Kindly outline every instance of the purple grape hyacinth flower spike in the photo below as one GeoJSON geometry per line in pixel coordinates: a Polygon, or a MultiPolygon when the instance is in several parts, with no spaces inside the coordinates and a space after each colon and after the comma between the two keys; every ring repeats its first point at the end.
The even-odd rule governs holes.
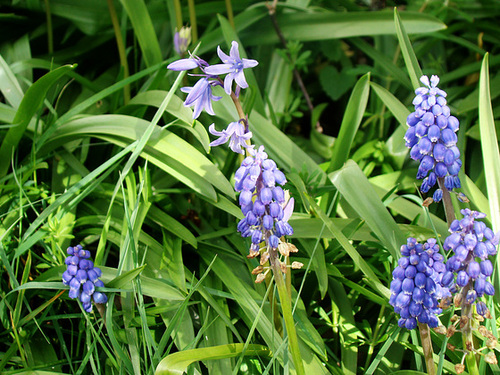
{"type": "Polygon", "coordinates": [[[68,247],[67,251],[68,257],[64,260],[67,267],[66,271],[62,274],[62,280],[64,285],[70,285],[69,298],[79,298],[85,311],[91,312],[92,308],[91,297],[95,303],[103,304],[107,302],[107,297],[104,293],[96,291],[94,287],[104,287],[103,282],[98,278],[102,276],[102,271],[94,265],[90,259],[90,252],[83,249],[81,245],[73,247],[68,247]]]}
{"type": "Polygon", "coordinates": [[[244,154],[244,148],[253,148],[254,146],[250,146],[247,142],[252,138],[252,132],[246,130],[245,125],[240,121],[235,122],[231,122],[225,130],[221,131],[216,131],[214,124],[210,125],[209,130],[210,133],[219,137],[218,139],[210,143],[210,146],[213,147],[221,145],[225,143],[229,140],[229,145],[232,151],[237,153],[244,154]]]}
{"type": "MultiPolygon", "coordinates": [[[[436,183],[439,178],[444,179],[444,186],[450,191],[454,188],[461,188],[461,183],[458,174],[461,167],[460,152],[457,146],[457,132],[459,128],[459,122],[457,118],[451,115],[446,99],[446,92],[438,88],[439,77],[433,75],[430,79],[426,76],[421,76],[420,81],[425,85],[415,90],[416,96],[413,101],[416,110],[407,117],[408,130],[405,135],[406,146],[410,149],[410,158],[420,162],[417,174],[417,179],[424,179],[420,189],[423,193],[427,193],[436,183]]],[[[433,196],[434,201],[439,202],[442,198],[443,193],[442,189],[437,189],[433,196]]]]}
{"type": "Polygon", "coordinates": [[[438,300],[450,296],[448,289],[440,285],[445,269],[443,262],[444,257],[439,252],[439,247],[436,240],[432,238],[423,244],[419,244],[416,239],[410,237],[400,250],[403,257],[399,259],[398,265],[392,273],[393,279],[390,285],[391,295],[389,302],[394,308],[395,312],[401,316],[397,324],[410,330],[416,328],[418,322],[429,325],[432,329],[439,325],[437,315],[443,311],[438,305],[438,300]]]}
{"type": "Polygon", "coordinates": [[[453,254],[446,263],[447,272],[442,276],[442,285],[458,291],[462,291],[464,295],[463,302],[470,305],[476,303],[478,314],[485,315],[487,310],[484,303],[477,300],[484,295],[495,295],[495,289],[488,279],[493,274],[493,264],[488,257],[496,255],[500,237],[500,233],[495,234],[480,219],[486,218],[486,214],[468,209],[464,209],[460,211],[464,217],[460,220],[453,221],[449,229],[451,234],[444,241],[443,248],[447,251],[452,250],[453,254]]]}
{"type": "Polygon", "coordinates": [[[240,88],[247,88],[248,84],[245,78],[243,70],[247,68],[251,68],[257,66],[258,64],[257,60],[241,58],[238,49],[238,43],[233,40],[229,55],[224,53],[219,46],[217,52],[220,59],[222,60],[223,64],[218,64],[207,67],[204,71],[208,74],[215,75],[227,74],[224,80],[224,90],[229,96],[231,93],[233,79],[240,88]]]}

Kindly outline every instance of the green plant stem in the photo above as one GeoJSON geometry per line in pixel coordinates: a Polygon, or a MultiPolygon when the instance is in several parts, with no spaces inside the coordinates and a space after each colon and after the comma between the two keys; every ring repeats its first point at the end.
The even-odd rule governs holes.
{"type": "Polygon", "coordinates": [[[423,349],[427,372],[430,375],[436,375],[436,367],[434,363],[433,356],[433,351],[432,342],[430,334],[430,327],[426,324],[418,323],[419,332],[420,334],[422,347],[423,349]]]}
{"type": "Polygon", "coordinates": [[[175,10],[176,22],[177,31],[178,31],[182,28],[183,24],[182,19],[182,9],[181,5],[180,0],[174,0],[174,6],[175,10]]]}
{"type": "Polygon", "coordinates": [[[443,195],[442,199],[444,207],[446,219],[448,226],[449,227],[450,227],[452,222],[456,219],[455,214],[455,213],[451,199],[451,196],[449,190],[445,187],[444,182],[444,178],[439,178],[437,179],[439,187],[443,192],[443,195]]]}
{"type": "Polygon", "coordinates": [[[472,305],[467,303],[465,298],[468,292],[473,286],[472,281],[468,281],[470,282],[463,288],[461,292],[462,296],[461,309],[461,315],[465,323],[461,329],[462,337],[462,341],[463,349],[467,352],[465,359],[467,366],[467,370],[470,375],[479,375],[479,370],[477,365],[476,356],[474,350],[474,340],[472,331],[472,305]]]}
{"type": "MultiPolygon", "coordinates": [[[[118,18],[115,7],[114,8],[113,0],[107,0],[110,15],[112,22],[119,54],[120,60],[121,65],[123,69],[123,79],[127,79],[129,76],[129,69],[126,55],[124,42],[122,36],[118,18]]],[[[123,87],[124,93],[124,105],[127,105],[130,100],[131,95],[130,90],[130,85],[128,84],[123,87]]]]}
{"type": "Polygon", "coordinates": [[[196,15],[195,8],[194,0],[188,0],[189,15],[190,19],[191,32],[192,44],[196,44],[198,40],[197,27],[196,15]]]}
{"type": "Polygon", "coordinates": [[[49,0],[44,0],[45,6],[46,17],[47,29],[47,35],[48,49],[49,55],[53,55],[53,35],[52,20],[49,0]]]}
{"type": "Polygon", "coordinates": [[[270,257],[269,262],[274,275],[275,282],[278,292],[281,304],[282,311],[288,338],[290,352],[291,352],[297,375],[304,375],[305,373],[299,347],[291,305],[291,300],[289,297],[277,255],[275,250],[270,250],[270,257]]]}
{"type": "Polygon", "coordinates": [[[227,14],[228,20],[233,29],[235,29],[234,17],[233,13],[231,0],[225,0],[227,14]]]}

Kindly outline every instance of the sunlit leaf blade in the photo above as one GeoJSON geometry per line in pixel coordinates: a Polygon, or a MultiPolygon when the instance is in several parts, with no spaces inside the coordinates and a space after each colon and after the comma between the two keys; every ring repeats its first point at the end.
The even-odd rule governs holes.
{"type": "MultiPolygon", "coordinates": [[[[213,200],[217,199],[211,184],[229,196],[234,196],[233,187],[216,166],[202,154],[187,142],[173,133],[165,129],[155,128],[143,152],[143,156],[196,191],[213,200]]],[[[139,139],[141,135],[149,127],[149,122],[135,117],[119,115],[101,115],[82,118],[68,122],[62,126],[54,133],[46,146],[47,150],[65,143],[76,136],[81,137],[95,136],[109,140],[119,145],[124,145],[139,139]]]]}
{"type": "MultiPolygon", "coordinates": [[[[494,232],[500,231],[500,155],[490,95],[489,72],[488,58],[489,54],[487,53],[484,58],[480,73],[479,88],[479,124],[483,159],[485,174],[488,199],[492,224],[494,232]]],[[[494,285],[497,291],[500,286],[500,276],[499,272],[495,272],[494,280],[494,285]]],[[[496,270],[500,269],[500,257],[497,257],[496,264],[496,270]]],[[[497,301],[499,300],[496,295],[497,301]]]]}
{"type": "Polygon", "coordinates": [[[396,28],[396,32],[399,42],[403,56],[411,81],[413,88],[416,89],[420,86],[419,80],[422,75],[422,71],[420,67],[414,51],[406,31],[406,27],[402,24],[401,18],[396,8],[394,10],[394,20],[396,28]]]}
{"type": "Polygon", "coordinates": [[[236,357],[241,355],[246,356],[271,356],[271,353],[267,347],[261,345],[251,344],[244,350],[245,344],[235,343],[237,344],[229,344],[181,351],[169,355],[164,358],[157,367],[155,373],[157,375],[180,375],[187,371],[187,367],[192,363],[198,361],[214,360],[228,358],[236,357]]]}
{"type": "Polygon", "coordinates": [[[360,78],[354,87],[345,110],[339,134],[333,146],[332,155],[328,172],[331,172],[340,168],[347,160],[354,138],[363,118],[368,100],[370,84],[370,72],[360,78]]]}
{"type": "MultiPolygon", "coordinates": [[[[309,41],[330,39],[345,38],[356,36],[368,36],[388,34],[395,34],[395,30],[392,13],[386,11],[370,12],[347,12],[337,13],[325,11],[308,13],[294,12],[284,12],[278,15],[278,23],[283,34],[287,40],[309,41]]],[[[427,14],[411,12],[405,12],[403,16],[405,28],[411,33],[426,33],[441,30],[446,27],[440,20],[427,14]]],[[[280,42],[270,23],[258,28],[247,30],[239,34],[249,40],[249,43],[269,44],[280,42]]]]}
{"type": "Polygon", "coordinates": [[[161,62],[162,60],[162,54],[153,24],[147,8],[143,0],[120,0],[129,17],[133,27],[141,49],[147,66],[150,67],[161,62]]]}
{"type": "Polygon", "coordinates": [[[342,169],[329,175],[332,182],[347,201],[367,223],[395,259],[399,258],[399,249],[402,244],[406,243],[406,238],[399,228],[390,214],[357,164],[352,161],[348,161],[342,169]]]}
{"type": "Polygon", "coordinates": [[[391,295],[389,291],[381,282],[369,265],[353,246],[345,235],[330,221],[326,215],[316,203],[312,197],[308,197],[310,205],[323,222],[327,229],[333,234],[335,238],[353,261],[361,270],[367,278],[367,283],[373,286],[374,289],[387,298],[391,295]]]}

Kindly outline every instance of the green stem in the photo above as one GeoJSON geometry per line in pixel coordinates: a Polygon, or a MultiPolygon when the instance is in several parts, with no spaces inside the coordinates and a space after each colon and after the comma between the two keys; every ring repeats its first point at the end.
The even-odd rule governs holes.
{"type": "Polygon", "coordinates": [[[467,293],[472,287],[472,281],[468,281],[470,282],[461,290],[462,297],[461,316],[466,322],[462,328],[461,327],[463,348],[467,352],[465,359],[467,366],[467,370],[470,375],[479,375],[479,370],[477,365],[476,356],[474,350],[474,342],[472,326],[472,305],[465,302],[467,293]]]}
{"type": "MultiPolygon", "coordinates": [[[[116,41],[120,59],[120,62],[123,69],[123,79],[127,79],[129,76],[129,70],[128,63],[126,55],[124,42],[122,36],[118,18],[115,7],[114,8],[113,0],[107,0],[109,10],[115,34],[116,41]]],[[[124,93],[124,105],[127,105],[130,100],[131,95],[130,90],[130,85],[128,84],[123,87],[124,93]]]]}
{"type": "Polygon", "coordinates": [[[280,268],[279,261],[277,257],[276,250],[269,250],[271,254],[269,260],[273,273],[281,304],[282,311],[288,338],[290,352],[291,352],[297,375],[305,375],[302,358],[300,352],[291,305],[291,299],[289,298],[283,275],[280,268]]]}
{"type": "Polygon", "coordinates": [[[451,224],[455,219],[455,214],[449,190],[445,187],[444,182],[444,178],[439,178],[437,179],[439,187],[443,192],[443,196],[442,198],[445,212],[446,220],[449,228],[451,224]]]}
{"type": "Polygon", "coordinates": [[[423,349],[427,372],[430,375],[436,375],[436,367],[434,363],[433,354],[432,340],[431,339],[429,326],[426,324],[418,323],[419,332],[420,334],[422,347],[423,349]]]}
{"type": "Polygon", "coordinates": [[[182,18],[182,10],[180,0],[174,0],[174,5],[176,18],[177,32],[178,30],[179,32],[183,25],[182,18]]]}
{"type": "Polygon", "coordinates": [[[188,0],[189,15],[190,19],[191,28],[191,32],[192,44],[196,44],[198,40],[197,27],[196,15],[195,8],[194,0],[188,0]]]}
{"type": "Polygon", "coordinates": [[[46,15],[47,29],[47,33],[48,49],[49,55],[53,55],[53,37],[52,20],[50,6],[49,0],[44,0],[45,4],[46,15]]]}
{"type": "Polygon", "coordinates": [[[228,20],[233,29],[235,29],[234,17],[233,13],[231,0],[225,0],[226,8],[227,12],[228,20]]]}

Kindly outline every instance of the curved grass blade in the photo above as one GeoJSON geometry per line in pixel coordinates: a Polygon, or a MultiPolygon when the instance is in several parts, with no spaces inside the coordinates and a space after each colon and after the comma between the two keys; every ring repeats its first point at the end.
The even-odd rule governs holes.
{"type": "Polygon", "coordinates": [[[156,33],[154,29],[152,21],[147,8],[143,0],[120,0],[129,17],[143,55],[146,65],[150,67],[161,62],[162,60],[162,54],[156,33]]]}
{"type": "MultiPolygon", "coordinates": [[[[322,221],[326,228],[331,232],[342,247],[364,274],[367,279],[367,283],[369,284],[383,296],[387,299],[390,295],[389,289],[384,286],[366,261],[361,256],[357,250],[352,245],[348,239],[339,228],[338,229],[316,203],[313,197],[307,196],[310,204],[313,209],[322,221]]],[[[335,178],[331,180],[335,184],[335,178]]]]}
{"type": "Polygon", "coordinates": [[[359,127],[366,109],[369,95],[370,81],[370,73],[367,73],[360,78],[354,87],[352,92],[343,117],[339,134],[333,146],[332,156],[328,170],[328,173],[337,170],[346,162],[356,133],[359,127]]]}
{"type": "MultiPolygon", "coordinates": [[[[187,142],[170,131],[154,127],[148,141],[141,154],[146,158],[199,193],[215,201],[216,196],[211,184],[228,196],[234,197],[233,187],[216,166],[207,158],[187,142]]],[[[118,145],[126,145],[133,141],[141,139],[142,134],[148,130],[150,122],[135,117],[120,115],[101,115],[82,118],[68,122],[56,130],[42,151],[47,151],[63,144],[74,137],[81,137],[94,136],[108,140],[118,145]]]]}
{"type": "MultiPolygon", "coordinates": [[[[488,54],[486,52],[481,68],[479,84],[479,124],[483,159],[488,197],[492,224],[494,232],[500,231],[500,156],[491,100],[490,93],[488,54]]],[[[496,271],[493,278],[495,288],[500,288],[500,273],[498,272],[500,265],[500,257],[496,258],[496,271]]],[[[499,297],[495,295],[496,300],[498,303],[499,297]]]]}
{"type": "Polygon", "coordinates": [[[4,176],[7,172],[11,161],[11,156],[13,151],[17,146],[23,135],[32,117],[42,104],[48,91],[55,82],[61,77],[76,67],[76,65],[64,65],[48,73],[43,76],[29,87],[20,104],[13,121],[14,126],[9,129],[0,147],[0,178],[4,176]]]}
{"type": "MultiPolygon", "coordinates": [[[[363,36],[383,35],[395,33],[394,23],[392,15],[387,11],[369,12],[349,12],[337,13],[324,11],[322,12],[298,12],[280,13],[277,17],[282,33],[287,40],[306,41],[312,41],[363,36]]],[[[412,12],[405,12],[403,16],[405,28],[411,33],[426,33],[441,30],[447,27],[440,20],[427,14],[412,12]]],[[[240,37],[247,41],[247,45],[273,44],[279,42],[275,31],[270,24],[263,24],[258,28],[253,28],[240,32],[240,37]]]]}
{"type": "Polygon", "coordinates": [[[398,12],[396,8],[394,10],[394,20],[396,28],[396,32],[404,59],[413,88],[416,89],[420,86],[419,79],[422,75],[422,72],[408,36],[406,32],[398,12]]]}
{"type": "Polygon", "coordinates": [[[156,375],[180,375],[187,371],[187,367],[192,363],[199,361],[212,360],[236,357],[241,355],[248,356],[262,356],[271,357],[272,355],[271,351],[266,347],[261,345],[253,344],[248,345],[244,351],[245,344],[240,343],[223,345],[180,351],[166,356],[158,365],[155,372],[156,375]]]}
{"type": "Polygon", "coordinates": [[[395,259],[399,258],[399,249],[402,244],[406,243],[406,238],[382,202],[366,177],[356,163],[350,159],[342,169],[329,175],[332,182],[347,201],[366,222],[374,232],[395,259]]]}

